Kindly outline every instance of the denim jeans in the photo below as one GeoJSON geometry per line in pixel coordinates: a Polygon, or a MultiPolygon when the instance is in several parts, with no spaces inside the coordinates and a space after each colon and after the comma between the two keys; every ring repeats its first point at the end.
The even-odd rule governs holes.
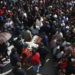
{"type": "Polygon", "coordinates": [[[32,67],[33,71],[37,73],[39,73],[41,64],[37,65],[36,65],[32,67]]]}

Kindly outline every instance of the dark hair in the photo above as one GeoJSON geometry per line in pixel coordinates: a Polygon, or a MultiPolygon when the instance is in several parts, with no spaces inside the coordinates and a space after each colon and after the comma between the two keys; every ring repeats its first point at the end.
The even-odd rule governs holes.
{"type": "Polygon", "coordinates": [[[13,50],[12,51],[13,53],[17,51],[15,47],[11,49],[13,50]]]}
{"type": "Polygon", "coordinates": [[[32,55],[35,55],[36,51],[34,50],[32,50],[32,55]]]}

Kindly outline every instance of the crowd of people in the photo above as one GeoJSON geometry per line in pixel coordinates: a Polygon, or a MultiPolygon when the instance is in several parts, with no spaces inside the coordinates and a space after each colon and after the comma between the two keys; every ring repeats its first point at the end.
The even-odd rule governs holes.
{"type": "Polygon", "coordinates": [[[54,62],[56,62],[58,71],[58,75],[68,75],[75,74],[75,37],[75,21],[74,23],[75,17],[75,1],[73,0],[0,0],[0,33],[5,32],[7,32],[11,34],[12,35],[11,39],[6,42],[2,43],[0,44],[0,61],[1,65],[3,63],[2,58],[4,58],[8,59],[8,57],[10,57],[10,62],[13,67],[13,71],[14,75],[26,75],[25,71],[21,69],[25,66],[31,66],[32,64],[33,73],[34,71],[36,75],[37,74],[40,72],[40,68],[44,66],[46,58],[46,57],[50,52],[52,55],[53,60],[54,58],[54,62]],[[13,45],[13,47],[11,50],[10,56],[9,56],[8,55],[8,51],[7,47],[10,45],[13,45]]]}

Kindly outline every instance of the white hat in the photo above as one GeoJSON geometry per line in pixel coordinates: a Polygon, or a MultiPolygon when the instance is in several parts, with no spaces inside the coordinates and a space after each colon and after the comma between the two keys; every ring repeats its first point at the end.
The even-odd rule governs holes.
{"type": "Polygon", "coordinates": [[[8,10],[9,13],[12,11],[8,10]]]}
{"type": "Polygon", "coordinates": [[[23,13],[23,17],[24,15],[27,19],[27,13],[23,13]]]}
{"type": "Polygon", "coordinates": [[[52,4],[51,6],[50,4],[49,8],[53,8],[52,4]]]}
{"type": "Polygon", "coordinates": [[[69,29],[71,27],[67,26],[66,25],[66,29],[69,29]]]}
{"type": "Polygon", "coordinates": [[[54,14],[53,17],[56,18],[58,17],[57,14],[54,14]]]}

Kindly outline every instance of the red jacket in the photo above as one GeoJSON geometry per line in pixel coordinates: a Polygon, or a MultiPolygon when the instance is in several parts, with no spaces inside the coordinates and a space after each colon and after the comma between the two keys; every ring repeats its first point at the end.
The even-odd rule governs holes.
{"type": "Polygon", "coordinates": [[[2,9],[5,13],[7,9],[7,8],[5,5],[2,9]]]}
{"type": "Polygon", "coordinates": [[[4,12],[1,8],[0,10],[0,16],[3,16],[4,14],[4,12]]]}
{"type": "Polygon", "coordinates": [[[59,68],[62,69],[66,69],[68,65],[68,63],[65,59],[65,61],[59,64],[59,68]]]}
{"type": "Polygon", "coordinates": [[[37,65],[41,64],[40,55],[38,52],[36,53],[34,53],[36,54],[32,56],[31,61],[32,65],[37,65]]]}
{"type": "Polygon", "coordinates": [[[24,48],[26,49],[23,49],[22,53],[23,57],[28,58],[30,58],[32,55],[32,50],[31,52],[28,48],[24,48]]]}

